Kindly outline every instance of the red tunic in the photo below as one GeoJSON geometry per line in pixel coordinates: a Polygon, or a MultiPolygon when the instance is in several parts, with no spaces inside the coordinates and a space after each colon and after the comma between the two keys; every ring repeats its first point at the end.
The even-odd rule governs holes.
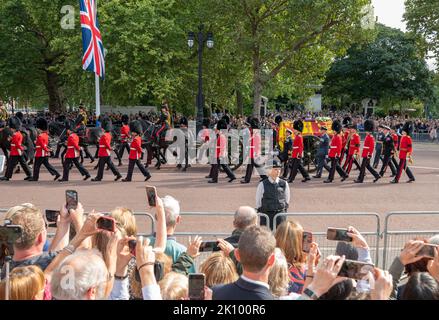
{"type": "Polygon", "coordinates": [[[129,137],[130,129],[128,125],[123,125],[121,129],[121,141],[122,143],[126,143],[127,142],[129,137]]]}
{"type": "Polygon", "coordinates": [[[412,145],[412,140],[410,136],[402,136],[401,140],[400,145],[399,159],[406,159],[409,152],[411,154],[413,150],[412,145]]]}
{"type": "Polygon", "coordinates": [[[363,148],[362,157],[363,158],[373,157],[372,156],[374,151],[375,145],[375,140],[373,136],[374,135],[367,134],[369,135],[366,135],[363,148]]]}
{"type": "Polygon", "coordinates": [[[112,138],[110,133],[109,132],[105,132],[101,137],[99,141],[99,146],[98,157],[107,157],[111,155],[112,148],[111,147],[111,142],[112,138]]]}
{"type": "Polygon", "coordinates": [[[22,145],[23,137],[20,131],[16,131],[12,137],[10,147],[10,155],[13,156],[21,156],[24,149],[24,148],[22,145]]]}
{"type": "Polygon", "coordinates": [[[345,150],[349,136],[349,131],[347,131],[343,133],[342,138],[342,150],[345,150]]]}
{"type": "Polygon", "coordinates": [[[256,132],[252,129],[250,129],[251,136],[250,143],[250,158],[253,159],[254,159],[260,156],[261,152],[261,139],[260,132],[258,129],[256,132]]]}
{"type": "Polygon", "coordinates": [[[140,136],[136,136],[131,143],[130,148],[129,160],[137,160],[141,158],[142,150],[142,140],[140,136]]]}
{"type": "Polygon", "coordinates": [[[79,137],[74,133],[73,133],[69,135],[67,142],[67,151],[65,157],[66,158],[75,158],[79,157],[80,146],[79,145],[79,137]]]}
{"type": "Polygon", "coordinates": [[[353,134],[350,140],[348,155],[352,156],[353,155],[357,153],[359,153],[360,149],[361,141],[360,136],[356,133],[354,134],[353,134]]]}
{"type": "Polygon", "coordinates": [[[227,154],[227,140],[225,136],[223,134],[219,133],[218,135],[217,133],[216,150],[216,154],[215,152],[216,159],[218,159],[226,156],[227,154]]]}
{"type": "Polygon", "coordinates": [[[392,133],[392,137],[394,144],[395,150],[398,150],[398,146],[399,138],[397,134],[395,132],[393,135],[392,133]]]}
{"type": "Polygon", "coordinates": [[[49,138],[47,132],[43,132],[37,137],[36,144],[35,158],[48,157],[50,152],[48,145],[49,138]]]}
{"type": "Polygon", "coordinates": [[[339,134],[335,134],[332,139],[331,141],[330,148],[328,156],[331,158],[340,157],[342,150],[342,138],[339,134]]]}
{"type": "Polygon", "coordinates": [[[292,158],[301,158],[304,150],[303,139],[303,138],[300,134],[295,136],[293,143],[292,158]]]}

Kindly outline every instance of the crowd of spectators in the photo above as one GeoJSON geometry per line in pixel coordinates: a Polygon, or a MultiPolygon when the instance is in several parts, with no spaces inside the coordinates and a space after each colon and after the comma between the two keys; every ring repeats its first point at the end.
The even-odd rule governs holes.
{"type": "Polygon", "coordinates": [[[317,242],[312,242],[307,251],[303,246],[304,229],[298,221],[285,221],[277,227],[274,233],[264,227],[259,226],[257,214],[253,208],[245,206],[237,208],[233,222],[233,231],[227,239],[217,239],[217,248],[196,267],[195,260],[200,256],[201,236],[191,238],[187,247],[179,243],[173,235],[181,220],[179,201],[171,196],[157,197],[155,210],[156,228],[153,237],[136,236],[138,232],[133,212],[126,208],[115,208],[109,215],[114,219],[116,227],[113,231],[99,229],[97,222],[103,214],[93,211],[85,215],[83,206],[79,203],[76,209],[67,210],[64,204],[61,208],[54,237],[48,239],[46,221],[40,209],[28,203],[10,208],[4,218],[4,223],[21,227],[22,235],[9,244],[6,238],[1,238],[13,253],[9,266],[9,280],[5,279],[6,262],[2,267],[0,287],[0,299],[6,299],[6,281],[9,285],[9,300],[91,300],[95,299],[124,300],[134,299],[155,300],[186,300],[191,296],[190,276],[195,273],[203,273],[205,281],[204,299],[223,300],[315,300],[356,300],[360,299],[381,300],[406,300],[439,299],[439,248],[433,246],[434,258],[423,254],[426,243],[439,245],[439,235],[425,240],[414,239],[407,242],[388,270],[383,270],[373,266],[367,277],[359,278],[338,275],[346,264],[346,259],[372,264],[369,246],[364,236],[352,226],[348,227],[348,236],[352,238],[352,242],[338,242],[334,254],[323,259],[317,242]],[[133,249],[133,239],[137,243],[133,249]]]}

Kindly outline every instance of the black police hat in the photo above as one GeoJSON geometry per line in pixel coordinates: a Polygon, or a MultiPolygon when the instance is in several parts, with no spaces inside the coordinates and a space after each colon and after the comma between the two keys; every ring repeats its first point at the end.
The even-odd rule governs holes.
{"type": "Polygon", "coordinates": [[[275,168],[281,168],[283,167],[281,163],[277,160],[273,159],[273,160],[268,162],[265,167],[268,169],[275,168]]]}

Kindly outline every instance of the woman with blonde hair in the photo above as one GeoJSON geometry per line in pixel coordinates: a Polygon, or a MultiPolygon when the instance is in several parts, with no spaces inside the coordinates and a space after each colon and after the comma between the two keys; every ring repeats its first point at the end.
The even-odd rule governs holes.
{"type": "MultiPolygon", "coordinates": [[[[9,295],[9,300],[43,300],[44,296],[45,284],[45,279],[44,274],[39,267],[34,265],[22,267],[17,267],[12,270],[10,274],[9,287],[10,288],[9,295]]],[[[5,294],[6,280],[4,279],[0,284],[0,300],[5,300],[6,298],[5,294]]]]}
{"type": "Polygon", "coordinates": [[[221,252],[216,252],[211,255],[201,264],[200,268],[200,272],[205,274],[206,284],[207,287],[211,288],[217,285],[225,284],[229,284],[235,282],[239,277],[234,263],[230,258],[226,256],[221,252]]]}
{"type": "Polygon", "coordinates": [[[188,299],[189,288],[189,284],[188,277],[182,274],[175,272],[170,272],[159,282],[162,298],[164,300],[184,300],[188,299]]]}

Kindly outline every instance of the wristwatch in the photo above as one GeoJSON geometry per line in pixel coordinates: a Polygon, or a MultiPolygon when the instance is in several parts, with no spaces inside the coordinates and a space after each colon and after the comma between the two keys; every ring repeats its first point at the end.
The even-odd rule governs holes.
{"type": "Polygon", "coordinates": [[[318,298],[318,296],[311,290],[307,288],[305,290],[304,288],[303,294],[304,294],[310,298],[312,300],[317,300],[318,298]]]}

